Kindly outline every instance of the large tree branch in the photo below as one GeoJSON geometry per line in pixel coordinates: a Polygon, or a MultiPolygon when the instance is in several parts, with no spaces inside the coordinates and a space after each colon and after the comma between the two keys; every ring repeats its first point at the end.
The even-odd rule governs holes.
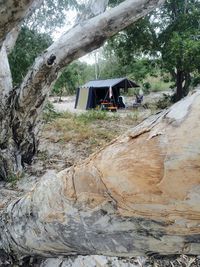
{"type": "Polygon", "coordinates": [[[40,94],[46,95],[52,83],[54,82],[59,71],[76,59],[100,47],[105,41],[107,39],[134,22],[148,13],[154,8],[159,6],[165,0],[127,0],[118,6],[77,26],[63,35],[60,39],[47,49],[43,55],[36,59],[35,63],[28,73],[21,86],[19,95],[18,104],[21,107],[32,104],[35,104],[37,97],[40,94]]]}
{"type": "Polygon", "coordinates": [[[2,247],[10,253],[15,253],[19,255],[33,255],[51,256],[81,254],[96,254],[124,256],[151,254],[167,255],[172,254],[191,254],[195,255],[200,253],[199,235],[200,229],[200,145],[199,141],[200,131],[199,117],[200,111],[200,90],[198,92],[176,104],[167,111],[152,117],[113,142],[98,153],[92,156],[81,164],[65,170],[56,175],[55,173],[48,173],[30,193],[15,202],[8,207],[1,230],[2,238],[2,247]]]}
{"type": "Polygon", "coordinates": [[[47,49],[44,54],[37,58],[33,66],[29,71],[17,93],[15,109],[14,115],[13,128],[15,139],[21,151],[28,151],[22,156],[23,162],[30,163],[33,155],[35,154],[37,143],[34,138],[35,134],[35,130],[38,131],[37,125],[39,116],[43,108],[46,99],[53,83],[56,79],[58,74],[63,68],[74,60],[99,47],[104,43],[106,39],[110,37],[145,15],[164,1],[162,0],[127,0],[118,6],[75,27],[71,30],[65,33],[60,39],[47,49]]]}

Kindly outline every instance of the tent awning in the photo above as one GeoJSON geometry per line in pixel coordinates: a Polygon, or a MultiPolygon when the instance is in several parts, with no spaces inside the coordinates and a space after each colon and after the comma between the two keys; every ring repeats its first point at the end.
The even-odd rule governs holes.
{"type": "Polygon", "coordinates": [[[82,88],[89,88],[91,87],[96,88],[103,88],[116,87],[125,88],[140,87],[135,82],[126,78],[115,78],[115,79],[97,80],[90,81],[83,85],[82,88]]]}

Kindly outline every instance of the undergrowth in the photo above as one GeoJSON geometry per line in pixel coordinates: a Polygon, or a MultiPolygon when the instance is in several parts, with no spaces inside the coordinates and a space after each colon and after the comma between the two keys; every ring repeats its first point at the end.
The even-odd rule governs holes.
{"type": "Polygon", "coordinates": [[[52,116],[50,116],[51,120],[47,120],[47,123],[45,127],[45,132],[49,133],[47,137],[53,142],[60,142],[64,143],[68,142],[77,143],[86,142],[90,145],[96,146],[105,144],[120,134],[131,125],[135,125],[138,119],[138,115],[137,111],[126,115],[122,119],[118,114],[102,111],[88,111],[81,114],[76,114],[68,112],[61,113],[56,115],[52,121],[52,116]],[[53,132],[55,134],[49,134],[53,132]]]}

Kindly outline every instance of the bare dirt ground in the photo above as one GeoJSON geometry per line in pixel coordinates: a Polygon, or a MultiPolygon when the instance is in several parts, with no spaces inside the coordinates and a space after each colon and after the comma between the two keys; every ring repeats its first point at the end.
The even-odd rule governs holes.
{"type": "MultiPolygon", "coordinates": [[[[50,97],[50,101],[52,102],[54,106],[56,111],[61,112],[66,112],[66,111],[74,113],[80,113],[78,114],[85,112],[84,110],[79,110],[74,108],[75,104],[75,100],[76,96],[75,95],[73,96],[62,97],[62,102],[58,102],[59,98],[57,97],[50,97]]],[[[158,100],[162,98],[163,94],[169,95],[172,94],[172,91],[170,90],[166,91],[160,92],[153,92],[148,95],[145,95],[143,104],[150,103],[154,103],[158,101],[158,100]]],[[[126,96],[125,98],[125,102],[126,106],[131,107],[135,99],[135,97],[131,96],[126,96]]],[[[122,111],[118,112],[121,113],[121,112],[122,111]]]]}

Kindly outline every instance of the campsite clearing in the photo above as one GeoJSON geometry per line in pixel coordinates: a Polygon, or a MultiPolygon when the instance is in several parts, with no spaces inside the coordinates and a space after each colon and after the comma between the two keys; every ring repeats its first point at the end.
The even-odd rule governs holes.
{"type": "MultiPolygon", "coordinates": [[[[137,110],[120,110],[116,113],[96,111],[90,111],[74,109],[75,96],[63,97],[63,102],[58,103],[54,97],[50,99],[53,104],[55,109],[60,114],[57,114],[56,118],[46,123],[41,134],[41,141],[39,147],[39,153],[33,164],[29,169],[29,173],[39,176],[44,173],[46,169],[55,169],[59,171],[66,167],[68,167],[89,156],[90,154],[95,152],[102,148],[114,139],[127,130],[134,126],[153,113],[158,111],[155,107],[154,103],[162,97],[162,93],[152,93],[145,97],[144,102],[152,105],[152,109],[146,109],[142,108],[137,110]]],[[[131,97],[126,97],[126,102],[129,103],[134,99],[131,97]]],[[[166,91],[165,94],[168,94],[172,91],[166,91]]]]}

